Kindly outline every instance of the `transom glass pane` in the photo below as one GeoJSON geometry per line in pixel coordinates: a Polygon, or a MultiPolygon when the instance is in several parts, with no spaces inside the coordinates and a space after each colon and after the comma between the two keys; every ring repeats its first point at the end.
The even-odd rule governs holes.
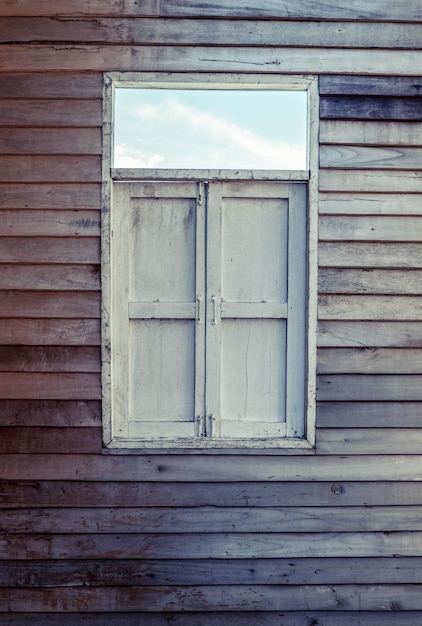
{"type": "Polygon", "coordinates": [[[114,168],[246,169],[307,170],[306,140],[307,114],[307,97],[305,91],[262,90],[147,89],[117,88],[115,94],[115,125],[114,168]]]}

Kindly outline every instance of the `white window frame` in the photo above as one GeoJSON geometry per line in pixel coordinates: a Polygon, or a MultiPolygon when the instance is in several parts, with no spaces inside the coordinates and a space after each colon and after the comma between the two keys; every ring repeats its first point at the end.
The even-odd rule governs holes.
{"type": "Polygon", "coordinates": [[[126,450],[144,452],[150,450],[156,452],[181,449],[187,452],[240,452],[244,450],[278,454],[283,453],[313,453],[315,444],[316,334],[317,267],[318,132],[319,113],[317,77],[313,76],[295,76],[276,74],[180,74],[111,72],[104,74],[103,111],[102,258],[102,338],[103,440],[104,450],[109,452],[126,450]],[[113,319],[110,315],[112,299],[112,278],[110,270],[111,254],[110,237],[112,228],[111,213],[113,181],[187,180],[187,178],[195,180],[262,180],[291,182],[296,181],[306,182],[308,191],[307,260],[307,285],[306,390],[305,397],[306,411],[302,437],[285,437],[269,441],[257,438],[241,440],[200,437],[178,440],[157,439],[145,440],[122,438],[116,436],[115,429],[116,422],[112,372],[116,365],[112,351],[113,319]],[[227,170],[191,170],[187,171],[158,169],[113,169],[114,91],[116,87],[185,89],[298,90],[308,92],[308,169],[303,171],[258,170],[234,172],[227,170]]]}

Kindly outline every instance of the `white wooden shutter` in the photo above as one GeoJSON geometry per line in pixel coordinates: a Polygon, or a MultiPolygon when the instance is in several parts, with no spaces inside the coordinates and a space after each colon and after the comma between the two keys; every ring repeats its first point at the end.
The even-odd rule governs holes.
{"type": "Polygon", "coordinates": [[[237,183],[211,182],[209,192],[207,234],[207,274],[208,304],[206,352],[207,358],[207,432],[214,437],[243,439],[260,438],[299,437],[303,435],[305,407],[306,261],[306,185],[243,182],[237,183]]]}
{"type": "Polygon", "coordinates": [[[204,405],[204,354],[203,309],[205,268],[204,257],[205,220],[202,187],[194,183],[154,183],[115,184],[121,199],[115,206],[117,214],[114,227],[120,229],[113,236],[120,241],[119,257],[116,264],[120,269],[119,275],[114,275],[114,281],[123,283],[117,286],[115,308],[119,311],[120,327],[115,330],[122,335],[115,340],[125,357],[124,370],[119,372],[119,382],[127,399],[120,404],[119,412],[120,436],[130,438],[185,438],[201,434],[204,405]]]}
{"type": "Polygon", "coordinates": [[[303,437],[305,419],[307,254],[306,185],[302,183],[212,181],[208,183],[186,182],[147,182],[115,183],[113,187],[112,252],[112,338],[114,437],[131,440],[170,440],[183,442],[198,437],[243,440],[246,445],[256,438],[303,437]]]}

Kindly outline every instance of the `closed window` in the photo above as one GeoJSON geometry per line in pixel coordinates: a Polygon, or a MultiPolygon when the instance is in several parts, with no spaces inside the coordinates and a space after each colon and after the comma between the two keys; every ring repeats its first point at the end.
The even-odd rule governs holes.
{"type": "Polygon", "coordinates": [[[105,302],[105,443],[110,447],[226,448],[239,447],[277,448],[309,442],[309,260],[310,213],[308,172],[299,171],[286,178],[279,172],[219,170],[153,171],[114,169],[107,184],[110,210],[103,237],[107,256],[105,302]]]}

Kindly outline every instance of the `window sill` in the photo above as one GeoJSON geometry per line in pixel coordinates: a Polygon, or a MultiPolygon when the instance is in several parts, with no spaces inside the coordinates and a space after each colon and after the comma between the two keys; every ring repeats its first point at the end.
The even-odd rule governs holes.
{"type": "Polygon", "coordinates": [[[224,455],[315,455],[315,447],[306,439],[265,439],[252,441],[248,440],[199,439],[173,440],[130,440],[115,438],[103,448],[103,454],[115,454],[140,455],[151,454],[224,455]]]}

